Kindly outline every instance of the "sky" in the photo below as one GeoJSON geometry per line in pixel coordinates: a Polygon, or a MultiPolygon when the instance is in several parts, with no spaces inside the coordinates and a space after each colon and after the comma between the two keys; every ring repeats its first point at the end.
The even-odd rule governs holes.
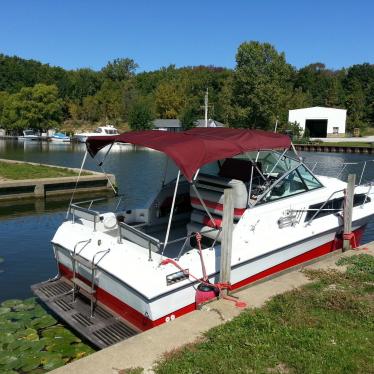
{"type": "Polygon", "coordinates": [[[288,62],[298,68],[314,62],[324,62],[328,68],[336,69],[366,62],[374,63],[374,0],[233,0],[229,1],[217,0],[131,0],[0,0],[0,53],[36,60],[69,69],[87,67],[97,70],[101,69],[109,60],[125,57],[133,58],[139,65],[138,71],[148,71],[172,64],[177,66],[206,65],[222,66],[231,68],[235,67],[235,56],[238,46],[243,42],[253,40],[272,43],[277,50],[285,53],[288,62]]]}

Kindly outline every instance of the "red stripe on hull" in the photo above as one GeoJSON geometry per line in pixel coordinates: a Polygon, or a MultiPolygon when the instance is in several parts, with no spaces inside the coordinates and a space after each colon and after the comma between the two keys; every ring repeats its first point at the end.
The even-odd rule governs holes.
{"type": "MultiPolygon", "coordinates": [[[[101,288],[96,288],[96,295],[98,300],[107,307],[112,310],[138,328],[143,331],[165,323],[168,316],[174,315],[176,318],[195,310],[195,302],[158,319],[153,321],[122,301],[101,288]]],[[[256,281],[286,269],[322,256],[342,247],[342,239],[338,239],[322,245],[314,249],[293,258],[259,273],[245,279],[232,285],[232,289],[237,289],[256,281]]],[[[71,270],[59,263],[60,274],[70,279],[73,276],[71,270]]],[[[354,232],[357,244],[359,246],[365,227],[363,226],[354,232]]],[[[87,283],[89,282],[84,279],[87,283]]]]}
{"type": "MultiPolygon", "coordinates": [[[[165,319],[168,315],[154,321],[153,321],[130,306],[109,293],[105,290],[101,288],[96,288],[96,294],[97,300],[129,322],[140,330],[144,331],[164,323],[165,319]]],[[[179,317],[194,310],[195,310],[195,304],[193,303],[173,312],[169,316],[173,314],[175,317],[179,317]]],[[[63,264],[59,263],[60,274],[71,280],[72,277],[72,271],[65,266],[63,264]]],[[[84,279],[84,278],[80,276],[78,277],[88,284],[88,280],[84,279]]]]}
{"type": "MultiPolygon", "coordinates": [[[[223,204],[212,202],[207,200],[203,200],[206,206],[209,208],[220,211],[223,211],[223,204]]],[[[234,215],[237,216],[242,216],[244,213],[246,209],[247,208],[234,208],[234,215]]],[[[191,200],[191,204],[198,205],[202,206],[201,205],[201,201],[197,198],[192,197],[191,200]]]]}

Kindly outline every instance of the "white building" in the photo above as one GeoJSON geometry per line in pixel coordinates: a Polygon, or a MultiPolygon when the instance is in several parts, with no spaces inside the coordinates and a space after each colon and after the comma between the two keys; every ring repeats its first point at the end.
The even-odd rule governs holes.
{"type": "Polygon", "coordinates": [[[347,109],[339,109],[323,107],[310,107],[308,108],[289,110],[289,114],[288,121],[292,123],[296,122],[301,127],[303,131],[308,130],[309,132],[309,137],[314,138],[341,137],[345,135],[347,109]]]}

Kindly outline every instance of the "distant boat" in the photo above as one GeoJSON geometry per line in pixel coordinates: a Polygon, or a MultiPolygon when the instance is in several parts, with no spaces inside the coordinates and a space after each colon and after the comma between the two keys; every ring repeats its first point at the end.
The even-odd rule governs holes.
{"type": "Polygon", "coordinates": [[[28,140],[37,141],[41,140],[41,138],[40,134],[36,133],[34,130],[30,129],[25,129],[27,130],[23,130],[23,136],[19,136],[18,139],[19,140],[28,140]]]}
{"type": "Polygon", "coordinates": [[[87,138],[91,136],[108,136],[119,135],[118,131],[115,127],[111,125],[106,125],[108,126],[100,126],[93,132],[88,132],[75,134],[73,138],[77,141],[82,143],[86,142],[87,138]]]}
{"type": "Polygon", "coordinates": [[[50,140],[53,142],[70,142],[70,137],[63,133],[56,133],[50,137],[50,140]]]}

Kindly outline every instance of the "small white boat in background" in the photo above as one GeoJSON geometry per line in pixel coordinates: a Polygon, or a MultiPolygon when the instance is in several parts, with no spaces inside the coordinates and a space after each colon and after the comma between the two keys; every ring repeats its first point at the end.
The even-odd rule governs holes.
{"type": "Polygon", "coordinates": [[[100,126],[93,132],[88,132],[75,134],[73,138],[77,141],[82,143],[86,142],[87,138],[91,136],[108,136],[119,135],[118,131],[115,127],[111,125],[106,125],[108,126],[100,126]]]}
{"type": "Polygon", "coordinates": [[[70,137],[63,133],[57,132],[59,133],[56,133],[50,137],[50,141],[54,142],[65,143],[70,142],[70,137]]]}
{"type": "Polygon", "coordinates": [[[19,140],[23,141],[25,140],[40,141],[41,139],[41,138],[40,134],[36,133],[34,130],[30,129],[25,129],[27,130],[23,130],[23,136],[19,136],[18,139],[19,140]]]}

